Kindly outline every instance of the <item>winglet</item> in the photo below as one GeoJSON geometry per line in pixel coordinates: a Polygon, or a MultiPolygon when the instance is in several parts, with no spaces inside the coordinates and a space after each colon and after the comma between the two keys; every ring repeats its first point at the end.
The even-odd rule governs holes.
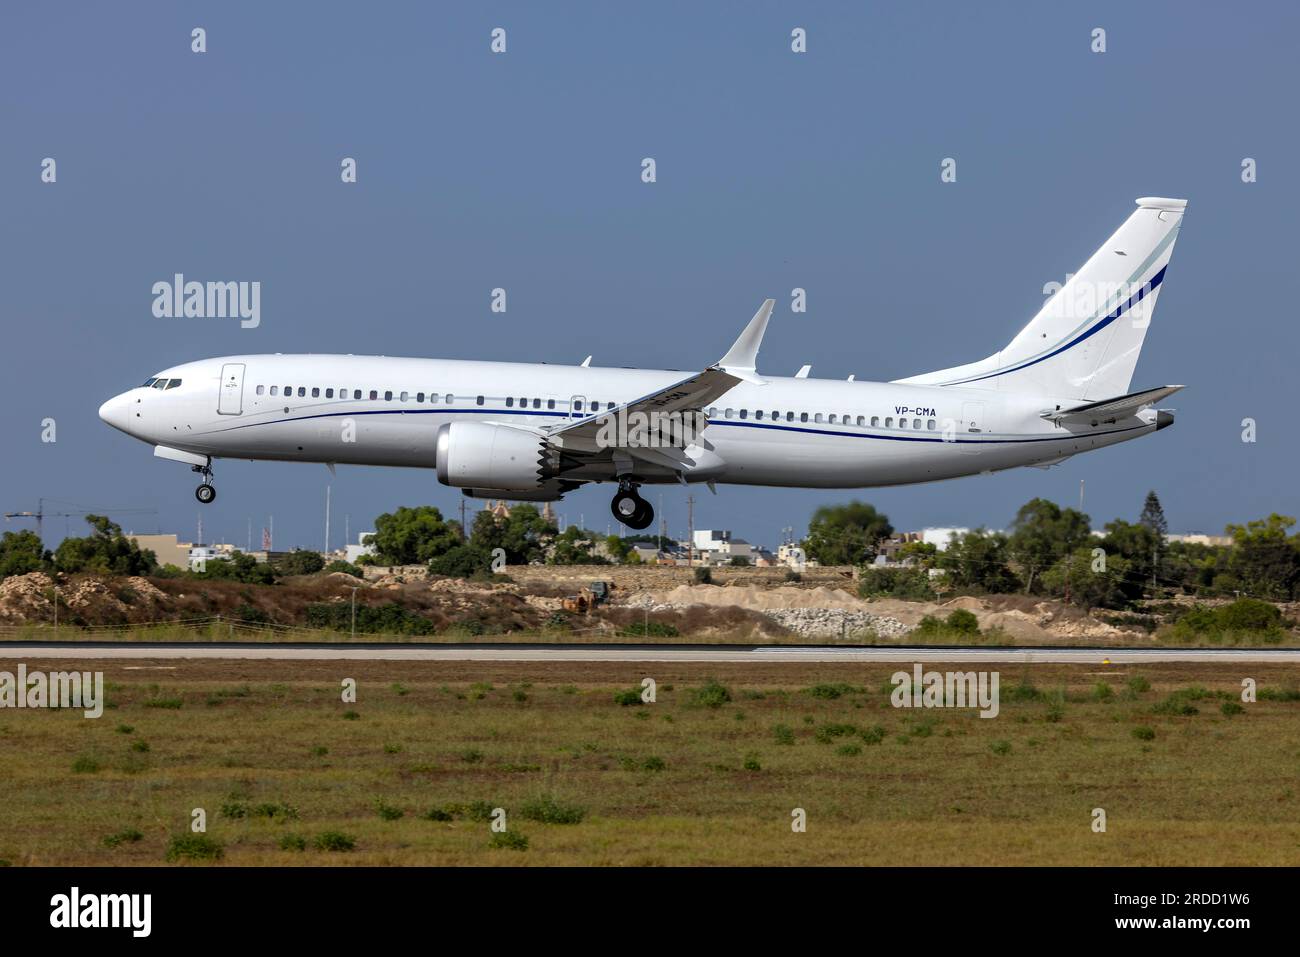
{"type": "Polygon", "coordinates": [[[747,381],[761,381],[756,374],[756,358],[774,306],[774,299],[766,299],[725,356],[714,366],[747,381]]]}

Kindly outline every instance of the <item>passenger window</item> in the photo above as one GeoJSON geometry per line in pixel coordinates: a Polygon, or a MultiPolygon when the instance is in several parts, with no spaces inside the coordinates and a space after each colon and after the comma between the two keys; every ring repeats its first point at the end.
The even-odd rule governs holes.
{"type": "Polygon", "coordinates": [[[399,401],[404,402],[409,401],[409,393],[405,391],[401,392],[399,397],[399,401]]]}
{"type": "Polygon", "coordinates": [[[870,423],[872,427],[879,427],[880,421],[879,416],[872,416],[870,423]]]}
{"type": "Polygon", "coordinates": [[[420,404],[424,402],[425,395],[422,391],[416,394],[416,402],[420,404]]]}
{"type": "Polygon", "coordinates": [[[353,395],[354,400],[360,400],[362,397],[362,390],[356,389],[358,390],[354,390],[353,395]]]}
{"type": "Polygon", "coordinates": [[[800,422],[809,422],[809,417],[808,413],[804,412],[800,414],[800,422]]]}
{"type": "Polygon", "coordinates": [[[540,409],[541,405],[541,401],[540,398],[533,398],[533,409],[540,409]]]}
{"type": "Polygon", "coordinates": [[[920,430],[922,427],[922,420],[918,419],[913,419],[913,430],[920,430]]]}
{"type": "Polygon", "coordinates": [[[278,396],[278,386],[270,386],[270,396],[278,396]]]}
{"type": "Polygon", "coordinates": [[[320,389],[317,387],[313,387],[311,391],[311,396],[314,398],[318,398],[320,395],[320,389]]]}
{"type": "Polygon", "coordinates": [[[573,411],[582,411],[583,405],[582,401],[578,400],[573,402],[573,411]]]}
{"type": "Polygon", "coordinates": [[[856,417],[856,425],[860,427],[865,425],[865,417],[860,415],[856,417]]]}
{"type": "Polygon", "coordinates": [[[817,423],[821,423],[825,420],[822,413],[816,413],[814,416],[814,421],[817,423]]]}
{"type": "Polygon", "coordinates": [[[756,410],[755,414],[755,418],[759,420],[763,419],[764,415],[763,410],[756,410]]]}
{"type": "Polygon", "coordinates": [[[508,408],[513,407],[514,401],[513,397],[507,397],[505,401],[508,408]]]}
{"type": "Polygon", "coordinates": [[[547,409],[555,409],[555,399],[547,399],[547,409]]]}
{"type": "Polygon", "coordinates": [[[286,397],[291,397],[293,393],[293,386],[289,386],[283,388],[283,395],[286,397]]]}
{"type": "Polygon", "coordinates": [[[727,419],[731,419],[733,416],[733,409],[727,408],[724,412],[724,417],[727,419]]]}
{"type": "Polygon", "coordinates": [[[786,412],[786,421],[794,421],[795,416],[794,412],[786,412]]]}
{"type": "Polygon", "coordinates": [[[519,398],[519,408],[527,408],[528,403],[527,398],[519,398]]]}
{"type": "Polygon", "coordinates": [[[484,403],[484,396],[480,395],[476,397],[477,405],[482,406],[484,403]]]}
{"type": "Polygon", "coordinates": [[[905,418],[899,418],[899,429],[906,429],[908,426],[908,420],[905,418]]]}
{"type": "Polygon", "coordinates": [[[885,417],[885,428],[893,428],[893,417],[885,417]]]}
{"type": "Polygon", "coordinates": [[[264,395],[264,386],[259,384],[256,388],[256,395],[264,395]]]}
{"type": "Polygon", "coordinates": [[[836,414],[831,413],[828,417],[828,422],[832,424],[836,423],[837,419],[836,414]]]}
{"type": "Polygon", "coordinates": [[[378,399],[378,394],[377,390],[371,390],[369,394],[369,400],[373,401],[378,399]]]}
{"type": "Polygon", "coordinates": [[[392,401],[393,397],[393,392],[390,390],[386,390],[384,396],[385,401],[392,401]]]}
{"type": "Polygon", "coordinates": [[[325,398],[334,398],[334,388],[327,388],[325,394],[325,398]]]}
{"type": "Polygon", "coordinates": [[[450,393],[445,395],[445,399],[447,404],[454,404],[454,395],[450,393]]]}
{"type": "Polygon", "coordinates": [[[936,428],[936,420],[930,419],[927,423],[927,429],[933,432],[936,428]]]}

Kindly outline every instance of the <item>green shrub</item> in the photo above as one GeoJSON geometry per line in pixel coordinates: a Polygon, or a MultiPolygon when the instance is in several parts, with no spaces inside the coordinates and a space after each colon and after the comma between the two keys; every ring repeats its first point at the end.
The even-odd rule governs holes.
{"type": "Polygon", "coordinates": [[[281,850],[290,851],[305,851],[307,845],[307,841],[305,837],[298,834],[291,833],[283,835],[279,838],[278,845],[281,850]]]}
{"type": "Polygon", "coordinates": [[[949,615],[946,622],[948,629],[958,634],[976,635],[980,634],[980,628],[977,616],[971,611],[964,609],[955,609],[949,615]]]}
{"type": "Polygon", "coordinates": [[[622,637],[641,637],[645,638],[658,637],[677,637],[681,634],[674,625],[662,622],[641,620],[629,625],[619,630],[618,635],[622,637]]]}
{"type": "Polygon", "coordinates": [[[72,771],[75,773],[95,773],[101,770],[101,764],[94,756],[88,755],[81,755],[75,759],[72,765],[72,771]]]}
{"type": "Polygon", "coordinates": [[[394,821],[404,817],[404,811],[399,807],[387,803],[380,799],[375,802],[376,812],[381,819],[387,821],[394,821]]]}
{"type": "Polygon", "coordinates": [[[783,745],[793,745],[795,742],[795,737],[794,730],[788,726],[783,724],[778,724],[773,729],[773,733],[777,743],[783,745]]]}
{"type": "Polygon", "coordinates": [[[128,828],[114,834],[106,836],[102,839],[102,843],[109,848],[115,848],[124,843],[136,843],[143,839],[143,834],[139,831],[133,828],[128,828]]]}
{"type": "Polygon", "coordinates": [[[842,756],[856,756],[860,754],[862,749],[859,745],[851,743],[840,745],[836,750],[836,754],[842,756]]]}
{"type": "Polygon", "coordinates": [[[666,763],[661,757],[655,756],[647,756],[642,763],[642,768],[647,771],[658,772],[666,769],[666,763]]]}
{"type": "Polygon", "coordinates": [[[1245,709],[1238,701],[1228,700],[1221,703],[1221,713],[1225,716],[1230,717],[1244,713],[1245,709]]]}
{"type": "Polygon", "coordinates": [[[155,698],[144,702],[144,707],[150,708],[161,709],[176,710],[182,708],[184,701],[180,698],[155,698]]]}
{"type": "Polygon", "coordinates": [[[886,568],[874,566],[869,566],[861,570],[859,580],[859,595],[863,598],[887,597],[908,600],[932,600],[935,596],[928,572],[922,568],[886,568]]]}
{"type": "Polygon", "coordinates": [[[745,770],[753,772],[761,771],[761,765],[756,754],[750,754],[746,756],[742,766],[745,770]]]}
{"type": "Polygon", "coordinates": [[[172,837],[166,852],[166,860],[172,862],[183,860],[217,860],[223,857],[224,849],[219,842],[205,834],[186,832],[172,837]]]}
{"type": "Polygon", "coordinates": [[[579,824],[586,814],[585,809],[576,805],[562,803],[550,795],[544,795],[525,802],[520,809],[520,816],[525,819],[547,824],[579,824]]]}
{"type": "Polygon", "coordinates": [[[342,832],[330,830],[323,832],[316,837],[313,843],[316,849],[329,852],[343,852],[352,851],[355,847],[355,839],[342,832]]]}
{"type": "Polygon", "coordinates": [[[643,704],[641,696],[643,690],[638,687],[615,692],[614,697],[614,702],[622,707],[639,706],[643,704]]]}
{"type": "Polygon", "coordinates": [[[833,700],[847,695],[864,694],[866,689],[845,683],[819,683],[806,689],[806,693],[815,698],[833,700]]]}
{"type": "Polygon", "coordinates": [[[1128,680],[1127,685],[1130,691],[1136,694],[1144,693],[1150,690],[1151,685],[1148,679],[1140,675],[1133,675],[1128,680]]]}
{"type": "Polygon", "coordinates": [[[526,851],[529,846],[529,839],[521,833],[507,830],[499,832],[493,832],[489,842],[489,847],[495,849],[509,849],[519,851],[526,851]]]}
{"type": "Polygon", "coordinates": [[[878,725],[861,731],[861,738],[865,743],[873,745],[881,743],[884,739],[886,735],[886,731],[884,727],[878,725]]]}
{"type": "Polygon", "coordinates": [[[1010,753],[1012,749],[1012,745],[1007,740],[998,740],[991,743],[990,749],[994,754],[1001,755],[1006,755],[1010,753]]]}
{"type": "Polygon", "coordinates": [[[1131,729],[1131,733],[1134,738],[1145,741],[1153,740],[1156,736],[1155,730],[1149,726],[1138,726],[1131,729]]]}
{"type": "Polygon", "coordinates": [[[723,705],[732,701],[731,693],[726,687],[714,679],[709,678],[704,685],[692,691],[691,701],[694,705],[718,709],[723,705]]]}

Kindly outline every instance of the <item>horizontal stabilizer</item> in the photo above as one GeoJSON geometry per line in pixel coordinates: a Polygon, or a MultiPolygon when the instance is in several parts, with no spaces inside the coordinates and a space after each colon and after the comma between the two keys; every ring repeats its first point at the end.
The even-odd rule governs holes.
{"type": "Polygon", "coordinates": [[[1042,418],[1056,422],[1078,422],[1082,423],[1113,422],[1136,414],[1183,388],[1183,385],[1169,385],[1063,409],[1058,408],[1041,413],[1042,418]]]}

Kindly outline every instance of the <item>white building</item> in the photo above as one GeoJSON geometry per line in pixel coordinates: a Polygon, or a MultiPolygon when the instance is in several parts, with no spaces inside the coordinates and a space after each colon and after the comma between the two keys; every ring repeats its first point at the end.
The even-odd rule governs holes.
{"type": "Polygon", "coordinates": [[[362,544],[366,537],[374,535],[374,531],[366,531],[358,534],[358,539],[356,544],[349,544],[345,546],[345,556],[347,562],[354,564],[364,555],[375,555],[376,551],[373,545],[366,544],[362,544]]]}
{"type": "Polygon", "coordinates": [[[754,547],[744,539],[733,537],[730,530],[695,530],[693,544],[702,562],[709,564],[728,564],[733,558],[741,558],[751,561],[755,558],[754,547]]]}

